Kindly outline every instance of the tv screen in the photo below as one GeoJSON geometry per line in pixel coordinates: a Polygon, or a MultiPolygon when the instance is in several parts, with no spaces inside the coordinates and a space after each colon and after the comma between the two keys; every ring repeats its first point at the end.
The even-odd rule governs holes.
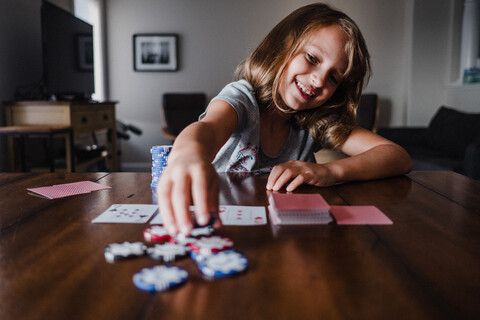
{"type": "Polygon", "coordinates": [[[94,90],[93,51],[93,27],[89,24],[70,13],[46,1],[43,1],[41,11],[42,33],[43,65],[43,70],[44,92],[47,98],[55,95],[57,99],[89,99],[94,90]]]}

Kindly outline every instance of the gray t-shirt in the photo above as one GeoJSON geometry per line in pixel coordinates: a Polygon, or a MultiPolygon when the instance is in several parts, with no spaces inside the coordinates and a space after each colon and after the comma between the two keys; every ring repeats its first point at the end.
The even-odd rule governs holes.
{"type": "MultiPolygon", "coordinates": [[[[270,172],[274,165],[286,162],[290,160],[299,160],[315,162],[313,153],[320,149],[319,144],[315,143],[312,137],[305,130],[292,126],[286,143],[282,151],[275,157],[271,157],[265,154],[262,150],[260,142],[260,122],[259,109],[252,86],[246,80],[240,80],[229,84],[211,101],[220,100],[225,101],[231,105],[237,113],[238,121],[237,128],[226,143],[219,151],[214,159],[213,164],[218,172],[248,172],[263,173],[270,172]]],[[[199,117],[201,118],[206,114],[204,113],[199,117]]]]}

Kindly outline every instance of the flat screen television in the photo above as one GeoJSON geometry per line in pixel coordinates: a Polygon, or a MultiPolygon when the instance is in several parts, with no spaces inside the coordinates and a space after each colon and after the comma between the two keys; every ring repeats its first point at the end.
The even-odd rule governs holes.
{"type": "Polygon", "coordinates": [[[57,99],[75,99],[88,100],[94,92],[93,37],[93,27],[89,24],[61,8],[43,0],[41,10],[43,64],[43,74],[44,94],[47,99],[53,96],[57,99]]]}

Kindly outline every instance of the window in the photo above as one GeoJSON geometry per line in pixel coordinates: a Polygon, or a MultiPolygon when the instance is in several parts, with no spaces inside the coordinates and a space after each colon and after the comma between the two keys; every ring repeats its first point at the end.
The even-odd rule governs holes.
{"type": "Polygon", "coordinates": [[[78,17],[93,25],[94,57],[94,68],[95,92],[92,96],[93,100],[103,101],[107,99],[107,90],[105,53],[104,24],[104,0],[74,0],[74,14],[78,17]]]}

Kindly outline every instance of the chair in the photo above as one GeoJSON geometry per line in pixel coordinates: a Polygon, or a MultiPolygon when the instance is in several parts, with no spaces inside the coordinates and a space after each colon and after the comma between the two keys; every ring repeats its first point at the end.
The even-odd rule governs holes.
{"type": "Polygon", "coordinates": [[[205,111],[207,101],[206,94],[202,93],[165,93],[163,96],[163,103],[162,108],[164,125],[162,129],[163,135],[168,139],[173,142],[178,134],[188,125],[198,120],[199,115],[205,111]]]}
{"type": "MultiPolygon", "coordinates": [[[[358,126],[364,128],[373,132],[377,132],[377,122],[379,114],[378,95],[373,93],[371,94],[363,94],[360,99],[359,106],[357,112],[358,126]]],[[[317,163],[325,163],[340,159],[348,157],[347,155],[341,152],[334,150],[323,149],[315,153],[315,158],[317,163]]]]}
{"type": "Polygon", "coordinates": [[[65,139],[65,148],[66,168],[67,172],[73,172],[75,168],[72,151],[73,140],[72,127],[70,126],[5,126],[0,128],[0,135],[6,135],[9,139],[9,147],[10,169],[15,172],[15,162],[13,138],[18,136],[19,144],[20,171],[28,173],[29,169],[27,162],[26,145],[26,140],[31,137],[37,136],[42,137],[47,139],[47,154],[50,172],[55,172],[55,163],[54,140],[55,137],[59,136],[65,139]]]}

